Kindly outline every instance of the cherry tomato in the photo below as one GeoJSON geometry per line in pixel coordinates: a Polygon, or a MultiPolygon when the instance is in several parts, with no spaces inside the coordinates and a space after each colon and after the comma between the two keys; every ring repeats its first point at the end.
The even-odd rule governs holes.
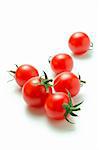
{"type": "Polygon", "coordinates": [[[55,92],[57,93],[50,94],[48,98],[46,100],[45,105],[45,109],[47,116],[53,119],[60,120],[65,118],[68,122],[72,123],[68,118],[70,113],[71,116],[76,116],[74,117],[78,116],[73,112],[76,111],[80,110],[81,109],[77,107],[83,103],[81,102],[78,104],[74,105],[72,104],[72,100],[70,94],[68,96],[66,93],[60,92],[55,92]]]}
{"type": "Polygon", "coordinates": [[[80,89],[80,81],[78,77],[74,74],[70,72],[65,72],[61,73],[55,77],[54,82],[54,88],[56,92],[63,92],[67,93],[67,89],[70,93],[72,97],[73,96],[77,95],[80,89]]]}
{"type": "Polygon", "coordinates": [[[9,72],[14,73],[14,76],[16,81],[18,85],[22,87],[26,81],[33,77],[38,76],[39,76],[39,74],[36,68],[30,65],[26,64],[20,66],[18,67],[17,65],[17,70],[15,71],[11,71],[9,72]]]}
{"type": "Polygon", "coordinates": [[[61,93],[56,92],[58,93],[54,93],[50,95],[49,96],[47,100],[46,99],[45,108],[46,112],[48,116],[49,117],[55,119],[64,119],[64,116],[65,110],[62,106],[64,102],[65,103],[68,104],[69,102],[69,98],[67,94],[60,92],[61,93]]]}
{"type": "Polygon", "coordinates": [[[90,47],[90,43],[91,43],[89,38],[88,35],[82,32],[77,32],[73,34],[72,34],[69,40],[68,44],[71,50],[74,54],[79,55],[86,53],[89,49],[90,47]]]}
{"type": "Polygon", "coordinates": [[[61,53],[56,55],[55,55],[50,62],[51,67],[54,73],[55,72],[57,74],[58,74],[65,71],[71,71],[73,67],[73,61],[71,56],[67,54],[63,53],[61,53]]]}
{"type": "Polygon", "coordinates": [[[23,96],[24,99],[29,106],[34,107],[39,107],[44,105],[46,98],[50,95],[48,94],[52,93],[52,89],[51,87],[47,87],[47,83],[45,78],[45,81],[44,79],[40,79],[40,77],[34,77],[30,79],[24,84],[24,85],[22,90],[23,96]]]}

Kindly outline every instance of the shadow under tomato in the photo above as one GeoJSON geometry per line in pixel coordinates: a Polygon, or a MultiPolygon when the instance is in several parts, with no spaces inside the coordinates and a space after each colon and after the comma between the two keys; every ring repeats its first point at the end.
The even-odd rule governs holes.
{"type": "MultiPolygon", "coordinates": [[[[76,96],[72,98],[73,105],[74,105],[83,101],[83,103],[86,99],[86,96],[80,93],[81,94],[79,94],[76,96]]],[[[82,106],[82,105],[81,104],[81,106],[82,106]]]]}
{"type": "Polygon", "coordinates": [[[81,55],[76,55],[72,53],[71,52],[71,56],[72,56],[76,59],[82,60],[89,59],[92,57],[93,51],[94,50],[90,50],[86,53],[81,55]]]}
{"type": "MultiPolygon", "coordinates": [[[[72,124],[68,123],[65,119],[61,120],[54,120],[47,117],[47,121],[49,125],[50,128],[54,130],[66,133],[67,132],[75,131],[76,127],[75,129],[75,124],[72,124]]],[[[74,120],[70,118],[71,121],[74,122],[74,120]]]]}
{"type": "Polygon", "coordinates": [[[14,90],[15,94],[22,94],[22,88],[16,85],[14,90]]]}
{"type": "Polygon", "coordinates": [[[37,117],[41,117],[41,116],[45,115],[45,111],[43,107],[39,108],[40,107],[35,107],[37,108],[28,106],[26,108],[26,113],[31,116],[33,117],[33,116],[37,117]]]}

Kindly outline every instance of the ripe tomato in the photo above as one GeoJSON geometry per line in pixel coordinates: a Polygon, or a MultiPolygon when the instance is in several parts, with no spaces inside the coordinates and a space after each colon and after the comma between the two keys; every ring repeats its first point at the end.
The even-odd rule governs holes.
{"type": "Polygon", "coordinates": [[[63,92],[67,93],[67,89],[70,93],[72,97],[73,96],[77,95],[80,89],[80,81],[78,77],[72,73],[70,72],[65,72],[61,73],[55,77],[54,82],[54,88],[56,92],[63,92]]]}
{"type": "Polygon", "coordinates": [[[72,111],[77,111],[81,109],[77,107],[82,103],[82,102],[78,104],[73,106],[72,101],[70,94],[68,95],[65,93],[61,92],[57,92],[57,93],[50,94],[49,96],[46,100],[45,105],[45,109],[46,113],[50,118],[58,120],[63,119],[65,118],[68,122],[72,123],[72,122],[68,120],[69,114],[73,116],[78,116],[72,111]]]}
{"type": "Polygon", "coordinates": [[[73,67],[73,61],[71,56],[67,54],[63,53],[61,53],[56,55],[55,55],[50,62],[51,67],[53,71],[57,74],[65,71],[71,71],[73,67]]]}
{"type": "Polygon", "coordinates": [[[56,92],[58,93],[54,93],[49,96],[46,101],[45,105],[45,109],[48,116],[49,117],[55,119],[64,119],[64,116],[65,110],[62,106],[64,102],[65,103],[68,104],[69,102],[69,98],[67,94],[60,92],[61,93],[56,92]]]}
{"type": "Polygon", "coordinates": [[[17,65],[17,70],[15,71],[11,71],[9,72],[16,74],[14,76],[16,81],[18,85],[22,87],[27,80],[31,78],[39,75],[39,74],[36,68],[30,65],[26,64],[20,66],[18,67],[17,65]]]}
{"type": "Polygon", "coordinates": [[[68,44],[71,50],[74,54],[79,55],[86,53],[89,49],[90,47],[90,43],[91,43],[89,38],[88,35],[82,32],[77,32],[73,34],[72,34],[69,40],[68,44]]]}
{"type": "Polygon", "coordinates": [[[29,106],[35,107],[39,107],[44,105],[46,99],[49,95],[49,93],[52,93],[52,88],[50,87],[49,86],[48,82],[45,82],[48,80],[44,79],[46,80],[39,78],[41,77],[34,77],[30,79],[24,84],[22,91],[23,95],[23,97],[24,99],[29,106]]]}

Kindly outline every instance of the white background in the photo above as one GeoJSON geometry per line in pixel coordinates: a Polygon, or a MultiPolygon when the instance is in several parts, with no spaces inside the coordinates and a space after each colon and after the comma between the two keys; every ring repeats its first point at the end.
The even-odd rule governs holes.
{"type": "Polygon", "coordinates": [[[18,149],[31,150],[35,149],[37,150],[41,149],[46,150],[55,149],[59,150],[62,149],[66,149],[73,150],[71,149],[81,150],[86,149],[95,150],[99,149],[98,139],[99,125],[99,113],[98,109],[99,105],[99,100],[98,93],[99,87],[98,64],[99,50],[98,46],[99,40],[97,32],[98,32],[98,4],[98,0],[15,0],[0,0],[0,149],[3,150],[20,150],[18,149]],[[50,67],[48,63],[48,57],[57,53],[64,52],[68,53],[72,55],[68,47],[68,39],[71,34],[77,31],[81,31],[85,32],[90,36],[91,40],[94,44],[93,52],[92,50],[86,55],[80,58],[78,58],[73,56],[74,62],[74,67],[73,72],[81,74],[83,79],[87,80],[87,84],[81,88],[79,95],[75,99],[76,103],[78,101],[84,100],[81,111],[78,118],[74,120],[76,124],[74,125],[69,125],[64,121],[62,122],[50,121],[40,109],[40,111],[34,110],[34,112],[30,112],[27,108],[24,102],[19,88],[14,81],[7,84],[7,80],[11,79],[6,70],[13,68],[14,64],[22,64],[27,63],[33,65],[39,69],[41,74],[44,69],[51,77],[51,71],[50,67]]]}

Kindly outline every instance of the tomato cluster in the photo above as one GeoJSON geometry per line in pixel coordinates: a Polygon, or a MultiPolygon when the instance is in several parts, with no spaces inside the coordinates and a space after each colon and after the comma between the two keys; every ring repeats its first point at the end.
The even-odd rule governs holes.
{"type": "MultiPolygon", "coordinates": [[[[72,101],[72,97],[77,95],[79,92],[81,83],[85,83],[85,81],[82,81],[80,76],[77,77],[74,73],[71,72],[73,67],[73,60],[71,56],[65,53],[59,53],[51,58],[50,63],[50,65],[52,70],[55,74],[56,75],[54,79],[49,79],[46,73],[43,70],[44,76],[40,76],[38,71],[34,66],[26,64],[19,66],[16,65],[17,69],[14,71],[10,70],[9,72],[14,74],[14,77],[18,85],[22,88],[22,92],[23,98],[29,107],[36,107],[38,108],[43,106],[48,117],[54,119],[58,120],[63,119],[65,118],[68,122],[73,123],[68,119],[70,115],[72,116],[76,116],[78,115],[73,112],[80,110],[79,106],[82,102],[79,103],[75,105],[73,105],[72,101]]],[[[80,55],[86,52],[87,52],[90,47],[90,40],[88,36],[84,33],[80,32],[75,32],[70,38],[68,43],[70,48],[74,54],[80,55]]]]}

